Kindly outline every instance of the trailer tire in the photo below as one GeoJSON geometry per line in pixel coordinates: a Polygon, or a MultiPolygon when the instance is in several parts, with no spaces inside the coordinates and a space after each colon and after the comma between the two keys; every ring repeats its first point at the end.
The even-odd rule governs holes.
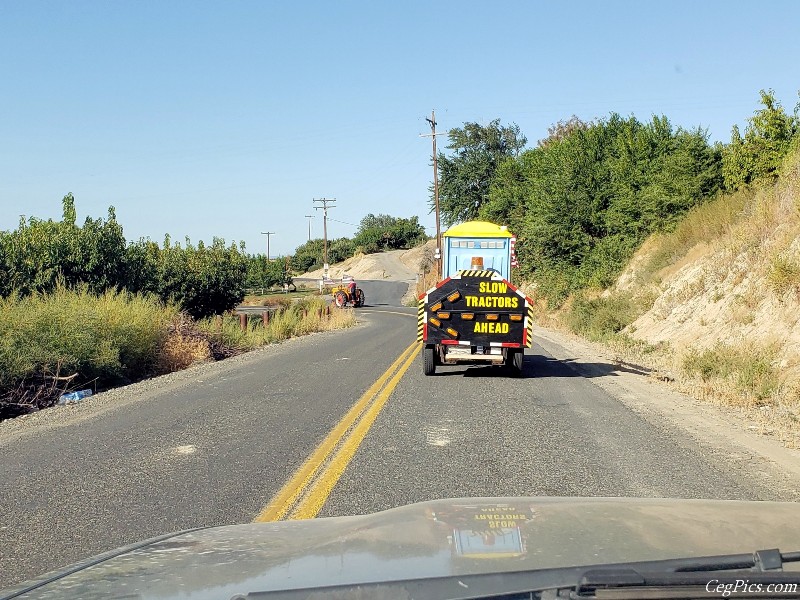
{"type": "Polygon", "coordinates": [[[436,368],[436,348],[432,345],[426,345],[423,350],[423,371],[425,376],[429,376],[435,374],[436,368]]]}
{"type": "Polygon", "coordinates": [[[512,371],[513,375],[518,377],[522,375],[523,367],[524,355],[524,351],[521,349],[508,350],[511,354],[510,359],[510,364],[512,371]]]}

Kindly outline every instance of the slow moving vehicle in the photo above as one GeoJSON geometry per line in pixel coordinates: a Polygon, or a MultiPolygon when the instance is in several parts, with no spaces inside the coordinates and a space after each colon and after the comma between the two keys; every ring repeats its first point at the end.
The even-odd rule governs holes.
{"type": "Polygon", "coordinates": [[[515,237],[506,227],[483,221],[470,221],[451,227],[442,236],[444,246],[441,281],[418,298],[418,341],[423,344],[423,370],[425,375],[434,375],[438,365],[479,362],[504,365],[518,375],[522,373],[524,349],[532,346],[533,302],[510,281],[515,237]]]}
{"type": "Polygon", "coordinates": [[[350,277],[344,276],[341,283],[331,287],[331,292],[335,305],[341,309],[349,305],[356,308],[363,307],[365,303],[365,295],[363,290],[355,285],[355,281],[350,277]]]}

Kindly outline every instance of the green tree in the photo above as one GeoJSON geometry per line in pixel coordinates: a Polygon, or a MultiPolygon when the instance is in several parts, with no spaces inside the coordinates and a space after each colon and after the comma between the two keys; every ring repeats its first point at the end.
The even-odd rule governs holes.
{"type": "Polygon", "coordinates": [[[247,264],[246,287],[251,288],[267,288],[284,283],[287,278],[285,271],[286,257],[280,257],[267,261],[266,255],[261,254],[257,255],[252,255],[247,257],[247,264]]]}
{"type": "Polygon", "coordinates": [[[291,268],[296,273],[301,274],[306,272],[323,266],[323,250],[324,242],[322,238],[311,240],[297,247],[290,261],[291,268]]]}
{"type": "MultiPolygon", "coordinates": [[[[497,119],[485,126],[475,123],[464,123],[464,127],[450,129],[447,149],[451,152],[449,156],[442,152],[438,155],[440,214],[445,226],[477,218],[483,205],[488,201],[490,188],[496,173],[504,161],[517,157],[527,142],[517,125],[501,126],[497,119]]],[[[433,197],[431,203],[431,211],[435,209],[433,197]]]]}
{"type": "Polygon", "coordinates": [[[244,297],[247,269],[247,258],[235,244],[226,247],[224,240],[215,237],[210,247],[201,242],[194,247],[187,237],[184,249],[179,244],[171,245],[167,239],[159,257],[159,294],[162,299],[174,301],[195,318],[201,318],[224,312],[236,306],[244,297]]]}
{"type": "Polygon", "coordinates": [[[567,121],[559,121],[548,128],[548,137],[538,142],[538,147],[545,148],[551,144],[562,140],[579,130],[587,130],[590,124],[579,119],[576,115],[572,115],[567,121]]]}
{"type": "Polygon", "coordinates": [[[344,237],[329,241],[328,250],[328,257],[329,263],[336,263],[341,262],[353,256],[356,249],[356,245],[354,241],[347,237],[344,237]]]}
{"type": "Polygon", "coordinates": [[[665,117],[654,117],[649,123],[612,114],[608,118],[589,124],[575,121],[570,125],[562,123],[552,128],[547,142],[506,161],[497,169],[489,191],[489,198],[478,213],[481,218],[508,225],[518,238],[517,249],[523,275],[536,280],[545,295],[558,302],[569,293],[587,286],[607,286],[644,238],[652,232],[669,227],[691,206],[716,193],[721,184],[720,149],[709,145],[705,131],[675,129],[665,117]]]}
{"type": "Polygon", "coordinates": [[[125,286],[126,260],[126,243],[121,227],[116,220],[114,208],[109,207],[107,220],[87,218],[82,227],[78,227],[73,194],[67,194],[62,201],[62,221],[41,220],[31,216],[27,221],[21,219],[17,230],[0,234],[0,271],[4,275],[0,284],[0,294],[7,296],[14,290],[23,295],[35,292],[51,293],[59,283],[72,287],[80,283],[86,284],[89,290],[96,293],[125,286]]]}
{"type": "Polygon", "coordinates": [[[419,222],[416,216],[407,219],[394,217],[383,214],[376,215],[368,214],[361,221],[353,242],[355,249],[361,248],[365,253],[373,253],[386,250],[414,247],[427,239],[424,228],[419,222]]]}
{"type": "Polygon", "coordinates": [[[775,97],[773,90],[760,90],[760,97],[763,108],[756,111],[749,120],[743,137],[740,132],[738,126],[733,126],[730,144],[722,152],[722,166],[725,188],[729,190],[735,190],[760,181],[769,181],[777,177],[779,166],[791,147],[792,141],[800,130],[800,123],[797,106],[793,115],[788,115],[775,97]]]}
{"type": "Polygon", "coordinates": [[[129,244],[126,250],[125,271],[125,286],[130,292],[159,294],[160,286],[159,274],[161,254],[161,250],[158,244],[148,238],[140,238],[137,242],[129,244]]]}

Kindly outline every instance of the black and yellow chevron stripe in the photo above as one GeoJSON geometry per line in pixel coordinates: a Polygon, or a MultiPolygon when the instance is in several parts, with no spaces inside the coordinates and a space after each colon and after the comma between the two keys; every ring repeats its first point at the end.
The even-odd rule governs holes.
{"type": "Polygon", "coordinates": [[[491,278],[497,274],[493,271],[485,270],[463,270],[458,272],[461,277],[470,277],[491,278]]]}
{"type": "Polygon", "coordinates": [[[422,343],[423,339],[423,331],[425,308],[424,298],[418,302],[418,320],[417,341],[422,343]]]}
{"type": "Polygon", "coordinates": [[[527,317],[528,321],[527,325],[526,336],[526,346],[530,348],[533,344],[533,332],[534,314],[533,305],[528,305],[527,317]]]}

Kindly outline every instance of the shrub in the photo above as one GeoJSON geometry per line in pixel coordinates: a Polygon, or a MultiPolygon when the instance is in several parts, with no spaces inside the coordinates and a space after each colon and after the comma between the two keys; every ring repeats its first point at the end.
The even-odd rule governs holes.
{"type": "Polygon", "coordinates": [[[767,277],[768,282],[777,294],[782,295],[788,291],[796,291],[800,289],[800,266],[796,261],[783,257],[775,257],[771,262],[767,277]]]}
{"type": "MultiPolygon", "coordinates": [[[[131,295],[125,292],[108,291],[98,296],[91,294],[85,286],[75,290],[59,287],[51,294],[11,295],[0,302],[0,397],[8,397],[15,390],[30,388],[31,394],[40,395],[43,388],[52,388],[52,394],[58,394],[64,388],[87,387],[102,388],[154,374],[160,348],[166,340],[167,327],[179,311],[173,306],[165,306],[155,297],[131,295]]],[[[52,397],[40,398],[44,404],[52,401],[52,397]]]]}
{"type": "Polygon", "coordinates": [[[565,319],[566,323],[574,332],[596,340],[605,339],[621,331],[641,314],[642,308],[629,296],[625,294],[616,294],[606,297],[589,299],[583,294],[578,294],[574,299],[565,319]]]}

